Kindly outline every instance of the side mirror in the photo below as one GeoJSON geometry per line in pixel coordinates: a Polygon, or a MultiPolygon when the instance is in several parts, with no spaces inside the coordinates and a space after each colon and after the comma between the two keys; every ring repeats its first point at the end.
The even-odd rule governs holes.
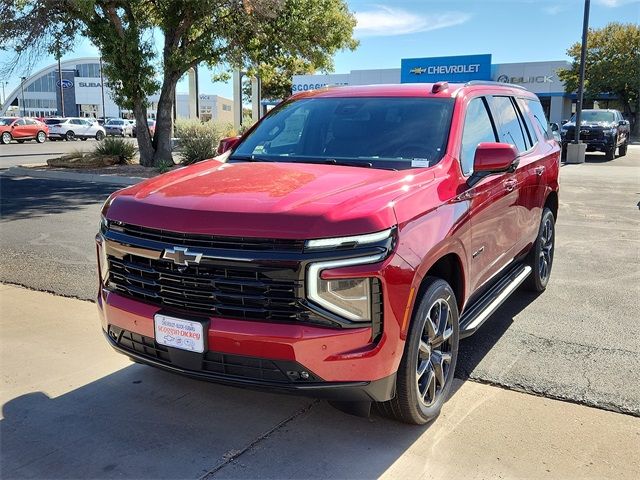
{"type": "Polygon", "coordinates": [[[626,126],[628,123],[628,121],[626,120],[620,120],[619,122],[619,126],[626,126]]]}
{"type": "Polygon", "coordinates": [[[559,129],[559,127],[557,123],[553,122],[551,124],[550,122],[551,131],[558,131],[559,129]]]}
{"type": "Polygon", "coordinates": [[[485,177],[494,174],[506,172],[513,172],[517,167],[519,154],[515,146],[503,143],[483,142],[478,145],[475,152],[474,161],[474,172],[467,182],[469,186],[472,186],[485,177]]]}
{"type": "Polygon", "coordinates": [[[569,122],[568,121],[567,119],[563,119],[561,122],[562,126],[563,125],[565,124],[569,122]]]}
{"type": "Polygon", "coordinates": [[[238,136],[236,137],[229,137],[221,139],[218,146],[217,151],[218,154],[222,154],[234,148],[239,142],[242,137],[238,136]]]}

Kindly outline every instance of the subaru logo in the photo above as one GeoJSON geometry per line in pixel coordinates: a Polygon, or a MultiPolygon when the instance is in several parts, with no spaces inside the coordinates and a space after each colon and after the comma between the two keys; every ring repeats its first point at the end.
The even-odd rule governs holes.
{"type": "Polygon", "coordinates": [[[175,247],[164,250],[162,257],[163,259],[173,261],[174,264],[181,266],[188,266],[192,264],[199,264],[201,260],[203,254],[201,253],[191,251],[187,248],[179,247],[175,246],[175,247]]]}
{"type": "Polygon", "coordinates": [[[67,79],[62,79],[57,82],[57,86],[66,89],[73,87],[73,85],[74,85],[72,81],[67,79]]]}

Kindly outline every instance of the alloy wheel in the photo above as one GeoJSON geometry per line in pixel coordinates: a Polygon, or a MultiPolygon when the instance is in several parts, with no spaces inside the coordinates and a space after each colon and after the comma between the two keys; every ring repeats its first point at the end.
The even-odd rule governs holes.
{"type": "Polygon", "coordinates": [[[416,376],[416,386],[419,400],[426,407],[432,406],[441,396],[451,372],[453,323],[453,318],[450,305],[443,297],[435,301],[429,309],[418,347],[418,356],[416,376]]]}
{"type": "Polygon", "coordinates": [[[11,135],[7,132],[4,132],[2,135],[2,143],[6,144],[10,143],[11,139],[11,135]]]}
{"type": "Polygon", "coordinates": [[[39,132],[37,136],[37,141],[40,143],[44,143],[46,139],[46,136],[44,132],[39,132]]]}
{"type": "Polygon", "coordinates": [[[553,230],[554,226],[551,219],[547,218],[543,226],[539,241],[540,241],[539,268],[540,279],[544,282],[549,276],[553,259],[553,230]]]}

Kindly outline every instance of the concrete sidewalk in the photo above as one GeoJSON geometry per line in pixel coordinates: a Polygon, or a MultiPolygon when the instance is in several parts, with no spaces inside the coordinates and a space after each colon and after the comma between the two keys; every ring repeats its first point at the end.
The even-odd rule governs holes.
{"type": "Polygon", "coordinates": [[[1,367],[0,478],[376,478],[637,478],[640,467],[640,418],[509,391],[472,382],[457,382],[455,392],[440,417],[429,427],[411,427],[376,416],[366,419],[348,416],[319,401],[243,390],[191,380],[134,364],[111,350],[102,337],[94,304],[0,284],[0,361],[1,367]]]}

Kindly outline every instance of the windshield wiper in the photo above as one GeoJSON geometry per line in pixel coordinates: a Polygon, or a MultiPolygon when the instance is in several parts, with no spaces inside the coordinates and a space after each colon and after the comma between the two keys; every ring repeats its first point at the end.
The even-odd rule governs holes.
{"type": "Polygon", "coordinates": [[[230,156],[228,160],[232,161],[237,160],[237,161],[258,162],[271,162],[274,160],[263,158],[265,157],[258,157],[255,155],[232,155],[234,156],[230,156]]]}

